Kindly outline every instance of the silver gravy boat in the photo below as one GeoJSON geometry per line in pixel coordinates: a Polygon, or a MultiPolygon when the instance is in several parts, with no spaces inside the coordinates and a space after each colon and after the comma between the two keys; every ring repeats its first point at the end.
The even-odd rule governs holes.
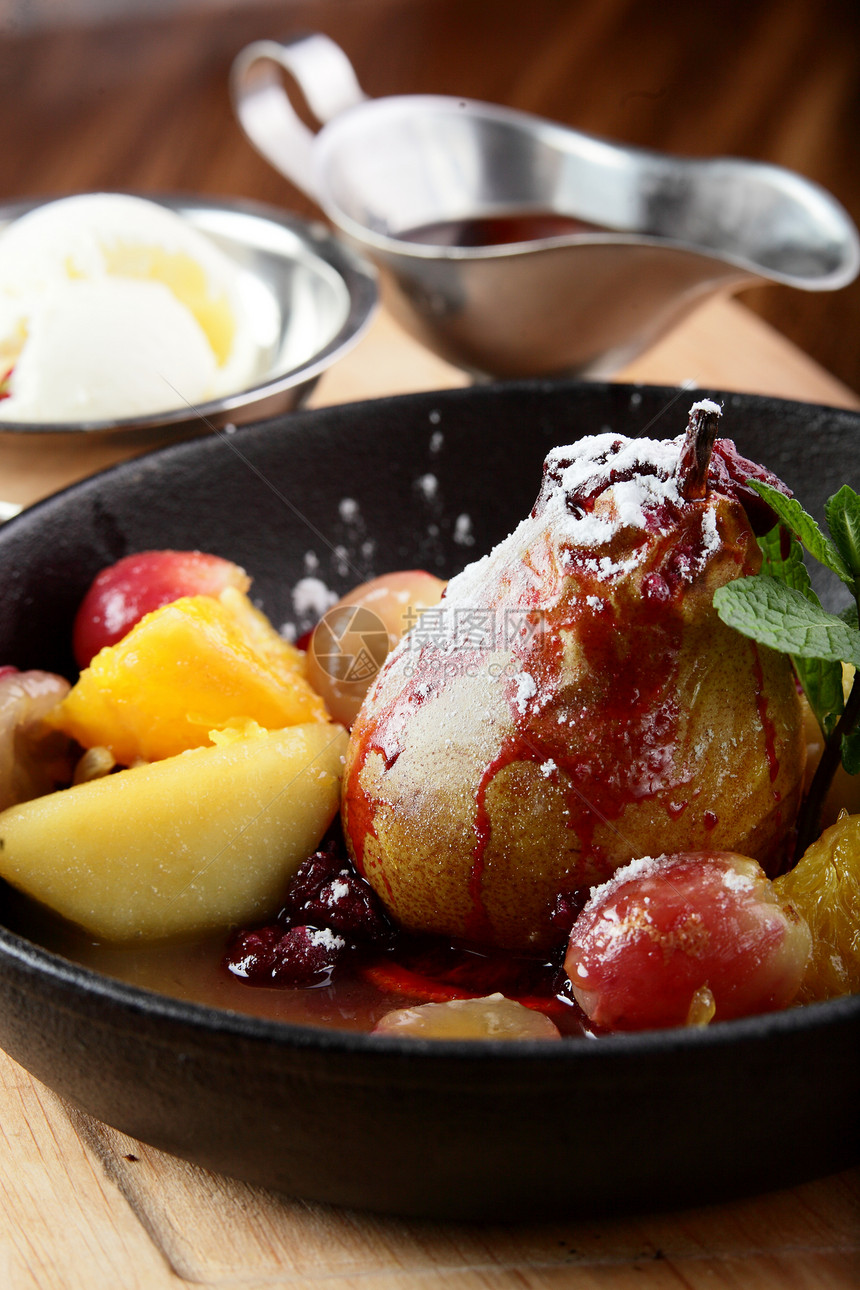
{"type": "Polygon", "coordinates": [[[708,295],[768,281],[811,291],[834,290],[852,281],[860,268],[860,240],[846,212],[821,188],[784,168],[737,159],[685,159],[612,143],[516,110],[450,97],[419,95],[367,99],[344,52],[326,36],[314,34],[285,43],[257,41],[237,55],[230,81],[236,114],[250,141],[277,169],[319,205],[346,240],[383,270],[383,293],[393,313],[412,334],[441,356],[478,376],[608,376],[651,345],[708,295]],[[284,88],[283,71],[291,75],[321,128],[316,134],[299,118],[284,88]]]}

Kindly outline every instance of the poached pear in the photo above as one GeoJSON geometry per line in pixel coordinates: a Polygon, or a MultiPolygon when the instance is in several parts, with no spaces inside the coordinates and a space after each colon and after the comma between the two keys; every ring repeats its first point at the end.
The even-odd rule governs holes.
{"type": "Polygon", "coordinates": [[[759,569],[760,555],[739,481],[757,469],[739,458],[728,440],[713,441],[720,408],[706,400],[692,410],[688,432],[674,440],[629,439],[607,432],[550,452],[535,509],[505,541],[450,582],[440,606],[424,616],[386,661],[353,726],[345,768],[342,814],[352,860],[404,928],[514,949],[545,949],[563,939],[551,916],[558,897],[591,887],[637,856],[708,850],[730,851],[754,858],[771,874],[779,867],[800,799],[805,758],[802,712],[790,661],[722,625],[711,604],[715,588],[759,569]]]}

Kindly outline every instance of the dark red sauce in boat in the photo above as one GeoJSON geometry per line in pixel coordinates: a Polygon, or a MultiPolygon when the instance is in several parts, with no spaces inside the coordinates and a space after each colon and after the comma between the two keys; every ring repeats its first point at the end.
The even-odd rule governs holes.
{"type": "Polygon", "coordinates": [[[471,248],[507,245],[578,234],[612,232],[608,228],[556,212],[547,211],[510,215],[488,216],[428,223],[398,234],[399,240],[433,246],[471,248]]]}

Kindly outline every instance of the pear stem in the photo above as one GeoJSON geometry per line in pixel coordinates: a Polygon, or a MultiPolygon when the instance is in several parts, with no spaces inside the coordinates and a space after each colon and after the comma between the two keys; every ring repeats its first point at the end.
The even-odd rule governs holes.
{"type": "Polygon", "coordinates": [[[707,495],[708,473],[712,451],[722,413],[721,407],[710,400],[702,400],[690,409],[686,435],[681,451],[678,468],[679,490],[683,498],[688,501],[704,499],[707,495]]]}

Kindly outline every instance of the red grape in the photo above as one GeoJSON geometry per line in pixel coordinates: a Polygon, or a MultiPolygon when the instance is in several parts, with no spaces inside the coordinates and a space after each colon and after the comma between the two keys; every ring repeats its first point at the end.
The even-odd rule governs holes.
{"type": "Polygon", "coordinates": [[[772,885],[755,861],[730,853],[694,853],[635,860],[594,891],[572,929],[565,965],[576,999],[594,1024],[603,1029],[634,1030],[692,1024],[703,999],[713,999],[713,1014],[718,1021],[785,1008],[796,995],[810,953],[811,939],[807,925],[790,905],[780,903],[772,885]]]}
{"type": "Polygon", "coordinates": [[[163,550],[143,552],[125,557],[98,574],[81,603],[73,626],[73,647],[76,660],[81,668],[87,667],[94,656],[104,647],[117,643],[146,614],[184,596],[205,595],[218,596],[224,589],[231,586],[246,591],[251,582],[240,567],[220,557],[195,551],[190,552],[163,550]]]}

